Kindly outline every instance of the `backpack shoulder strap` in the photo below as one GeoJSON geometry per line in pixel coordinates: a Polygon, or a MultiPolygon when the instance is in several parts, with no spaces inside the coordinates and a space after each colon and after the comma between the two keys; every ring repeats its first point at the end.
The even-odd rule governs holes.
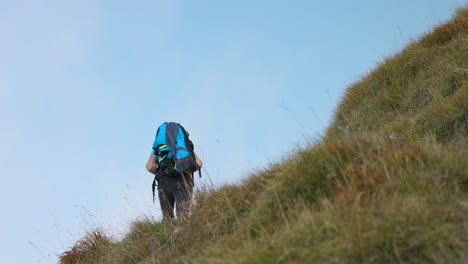
{"type": "Polygon", "coordinates": [[[166,132],[166,144],[169,145],[172,157],[175,157],[176,152],[176,148],[177,136],[179,129],[180,125],[178,123],[170,122],[171,123],[167,123],[166,132]]]}

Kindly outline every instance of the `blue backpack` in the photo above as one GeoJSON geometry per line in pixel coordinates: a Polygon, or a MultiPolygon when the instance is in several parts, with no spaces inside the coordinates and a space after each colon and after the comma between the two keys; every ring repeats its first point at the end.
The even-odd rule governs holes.
{"type": "Polygon", "coordinates": [[[187,172],[192,173],[199,169],[196,163],[194,152],[194,146],[192,142],[189,138],[189,133],[180,124],[172,122],[167,123],[167,122],[159,126],[153,146],[154,153],[158,157],[157,161],[159,167],[173,169],[176,173],[187,172]]]}
{"type": "Polygon", "coordinates": [[[183,126],[178,123],[170,122],[166,122],[159,127],[156,134],[155,140],[152,147],[155,155],[157,156],[157,161],[158,167],[153,184],[153,202],[154,200],[154,192],[156,184],[162,177],[173,177],[182,174],[192,174],[192,184],[194,184],[193,177],[193,173],[198,170],[201,178],[201,172],[196,162],[194,151],[194,146],[192,142],[189,138],[189,133],[185,130],[183,126]]]}

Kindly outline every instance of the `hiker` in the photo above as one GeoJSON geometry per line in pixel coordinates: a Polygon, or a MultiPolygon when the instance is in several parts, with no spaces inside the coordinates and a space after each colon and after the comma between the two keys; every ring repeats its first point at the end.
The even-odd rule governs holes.
{"type": "Polygon", "coordinates": [[[154,201],[154,194],[156,183],[158,188],[158,196],[164,220],[174,218],[174,208],[175,206],[178,218],[183,218],[188,216],[188,207],[191,200],[194,183],[194,172],[198,170],[201,178],[201,172],[202,162],[194,152],[194,148],[193,144],[189,138],[189,134],[180,124],[172,122],[165,122],[158,128],[152,148],[152,152],[146,165],[146,169],[155,176],[153,183],[153,203],[154,201]]]}

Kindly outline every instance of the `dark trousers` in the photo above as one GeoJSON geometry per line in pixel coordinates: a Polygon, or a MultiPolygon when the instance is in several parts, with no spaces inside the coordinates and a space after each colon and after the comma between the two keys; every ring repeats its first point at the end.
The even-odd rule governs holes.
{"type": "Polygon", "coordinates": [[[163,214],[163,219],[174,218],[174,208],[176,208],[177,216],[179,218],[183,218],[188,216],[188,207],[190,203],[192,195],[193,187],[193,181],[192,174],[179,174],[177,175],[167,176],[163,176],[158,182],[158,195],[162,212],[163,214]]]}

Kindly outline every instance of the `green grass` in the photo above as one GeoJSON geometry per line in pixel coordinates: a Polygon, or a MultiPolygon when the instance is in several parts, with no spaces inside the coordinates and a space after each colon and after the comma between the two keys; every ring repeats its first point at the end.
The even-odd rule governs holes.
{"type": "Polygon", "coordinates": [[[467,78],[468,70],[468,25],[467,20],[468,12],[466,8],[458,11],[456,17],[450,22],[436,28],[433,32],[410,44],[400,53],[388,58],[375,69],[348,89],[342,101],[335,114],[335,119],[329,130],[329,134],[341,130],[356,132],[368,131],[388,136],[393,134],[401,138],[418,137],[427,133],[435,133],[439,140],[450,140],[454,137],[467,136],[468,104],[467,78]]]}
{"type": "Polygon", "coordinates": [[[120,241],[115,241],[100,230],[93,230],[68,251],[61,255],[60,260],[62,264],[73,263],[467,263],[468,257],[468,141],[468,7],[459,10],[452,20],[410,44],[401,52],[387,59],[362,79],[349,87],[335,113],[335,118],[324,137],[306,148],[295,151],[288,158],[252,175],[241,183],[215,188],[207,185],[195,194],[195,202],[190,219],[160,223],[149,217],[132,222],[130,232],[120,241]]]}

